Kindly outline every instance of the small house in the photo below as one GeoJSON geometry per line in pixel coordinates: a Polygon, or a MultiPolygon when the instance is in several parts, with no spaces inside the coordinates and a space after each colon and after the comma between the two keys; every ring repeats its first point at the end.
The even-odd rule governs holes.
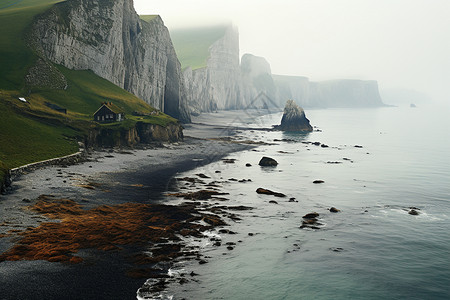
{"type": "Polygon", "coordinates": [[[123,110],[115,105],[111,102],[103,102],[101,106],[94,114],[94,119],[95,121],[104,123],[109,122],[114,122],[123,121],[125,116],[125,114],[123,110]]]}

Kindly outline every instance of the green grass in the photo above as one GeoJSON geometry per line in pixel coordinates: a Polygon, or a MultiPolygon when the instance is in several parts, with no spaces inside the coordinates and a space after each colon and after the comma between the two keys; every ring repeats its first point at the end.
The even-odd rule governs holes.
{"type": "Polygon", "coordinates": [[[138,16],[141,17],[139,18],[146,22],[149,23],[153,20],[159,16],[157,15],[142,15],[138,16]]]}
{"type": "MultiPolygon", "coordinates": [[[[35,62],[36,58],[35,54],[26,46],[25,35],[34,17],[48,9],[53,4],[62,1],[54,0],[25,0],[17,4],[0,10],[0,89],[13,90],[23,89],[24,85],[23,79],[31,65],[35,62]]],[[[16,1],[7,0],[6,2],[2,1],[1,8],[16,1]]]]}
{"type": "MultiPolygon", "coordinates": [[[[55,90],[43,88],[34,88],[31,94],[25,87],[24,77],[37,58],[33,51],[26,46],[25,37],[35,16],[43,12],[59,1],[51,0],[25,0],[17,4],[0,10],[0,170],[0,181],[4,178],[4,170],[34,162],[70,154],[78,151],[77,141],[86,136],[89,130],[103,127],[118,130],[129,129],[138,122],[144,122],[163,126],[178,121],[162,113],[158,115],[150,115],[155,109],[137,97],[89,71],[80,71],[70,70],[61,66],[56,66],[67,79],[68,85],[67,90],[55,90]],[[93,121],[93,115],[103,101],[111,101],[125,111],[127,119],[123,122],[107,124],[99,124],[93,121]],[[63,114],[46,107],[45,102],[50,102],[67,109],[69,113],[63,114]],[[25,95],[29,103],[22,103],[17,98],[25,95]],[[133,116],[132,112],[139,112],[144,116],[133,116]]],[[[0,3],[0,8],[12,3],[12,0],[7,0],[0,3]]]]}
{"type": "Polygon", "coordinates": [[[196,69],[206,67],[207,60],[209,56],[209,47],[215,42],[225,35],[227,26],[221,25],[220,26],[195,28],[171,30],[170,33],[176,52],[183,69],[189,66],[193,69],[196,69]]]}
{"type": "Polygon", "coordinates": [[[0,109],[1,113],[0,124],[1,131],[0,138],[0,160],[9,168],[17,167],[26,164],[56,157],[70,154],[78,151],[78,146],[75,137],[80,133],[66,126],[55,126],[51,119],[33,119],[15,112],[16,108],[12,105],[8,96],[2,95],[0,102],[0,109]]]}
{"type": "Polygon", "coordinates": [[[0,185],[4,182],[8,172],[8,169],[6,165],[1,161],[0,162],[0,185]]]}
{"type": "Polygon", "coordinates": [[[88,119],[92,118],[93,114],[100,106],[103,101],[110,101],[124,110],[126,114],[130,114],[135,111],[146,113],[150,113],[156,110],[139,98],[121,88],[98,76],[91,71],[82,71],[70,70],[59,65],[58,68],[64,75],[68,81],[68,88],[65,90],[38,90],[36,93],[49,100],[49,101],[67,109],[72,112],[77,113],[88,119]]]}

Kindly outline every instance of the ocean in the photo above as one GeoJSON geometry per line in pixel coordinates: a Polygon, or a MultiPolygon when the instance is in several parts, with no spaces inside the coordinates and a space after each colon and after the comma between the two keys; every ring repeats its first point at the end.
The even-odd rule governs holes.
{"type": "MultiPolygon", "coordinates": [[[[208,263],[200,265],[195,261],[178,262],[170,271],[172,276],[194,272],[200,275],[188,278],[186,284],[170,284],[163,297],[180,299],[450,299],[450,110],[433,106],[416,107],[386,107],[375,109],[327,109],[307,110],[306,115],[315,128],[315,132],[303,134],[250,130],[239,130],[236,138],[268,143],[249,150],[230,154],[228,158],[236,159],[235,163],[217,162],[177,175],[181,177],[202,173],[211,177],[210,181],[219,181],[229,200],[218,205],[239,205],[252,206],[253,210],[239,212],[240,221],[227,220],[234,234],[210,233],[222,239],[222,246],[217,247],[207,240],[191,240],[202,248],[202,254],[208,263]],[[304,214],[318,212],[319,229],[300,228],[304,214]],[[259,167],[258,162],[264,155],[278,160],[278,167],[259,167]],[[254,192],[260,187],[287,194],[285,199],[254,192]],[[340,209],[338,213],[329,212],[330,207],[340,209]],[[418,211],[419,215],[408,214],[411,209],[418,211]],[[311,142],[318,142],[327,146],[316,146],[311,142]],[[314,184],[314,180],[323,180],[322,184],[314,184]],[[234,180],[252,179],[241,183],[234,180]]],[[[243,126],[264,128],[280,122],[281,112],[236,121],[243,126]]]]}

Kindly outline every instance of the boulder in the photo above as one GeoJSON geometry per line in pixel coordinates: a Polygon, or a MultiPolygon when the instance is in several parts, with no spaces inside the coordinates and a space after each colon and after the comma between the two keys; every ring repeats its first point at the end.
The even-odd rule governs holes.
{"type": "Polygon", "coordinates": [[[293,100],[288,100],[285,105],[284,112],[280,125],[276,126],[275,125],[275,129],[285,131],[293,131],[312,132],[313,130],[312,126],[311,126],[309,121],[306,117],[303,109],[296,104],[293,100]]]}
{"type": "Polygon", "coordinates": [[[419,212],[417,210],[413,209],[411,209],[408,213],[408,214],[413,215],[419,215],[419,212]]]}
{"type": "Polygon", "coordinates": [[[286,197],[286,195],[282,193],[276,192],[266,189],[262,188],[259,188],[255,191],[259,194],[261,194],[272,195],[278,197],[286,197]]]}
{"type": "Polygon", "coordinates": [[[334,207],[332,207],[328,210],[333,213],[337,213],[341,211],[340,210],[334,207]]]}
{"type": "Polygon", "coordinates": [[[264,157],[260,160],[259,165],[262,166],[277,166],[278,164],[278,162],[276,160],[269,157],[264,157]]]}

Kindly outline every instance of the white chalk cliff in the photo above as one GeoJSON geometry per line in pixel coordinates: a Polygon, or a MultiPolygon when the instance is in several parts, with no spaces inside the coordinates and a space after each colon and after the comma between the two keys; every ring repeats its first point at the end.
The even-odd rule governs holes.
{"type": "Polygon", "coordinates": [[[181,68],[171,41],[168,30],[159,16],[148,22],[140,20],[134,9],[133,0],[70,0],[56,4],[48,11],[35,20],[32,30],[32,45],[42,58],[75,70],[89,70],[134,94],[151,105],[170,115],[183,121],[188,122],[190,118],[187,107],[187,97],[181,72],[181,68]]]}

